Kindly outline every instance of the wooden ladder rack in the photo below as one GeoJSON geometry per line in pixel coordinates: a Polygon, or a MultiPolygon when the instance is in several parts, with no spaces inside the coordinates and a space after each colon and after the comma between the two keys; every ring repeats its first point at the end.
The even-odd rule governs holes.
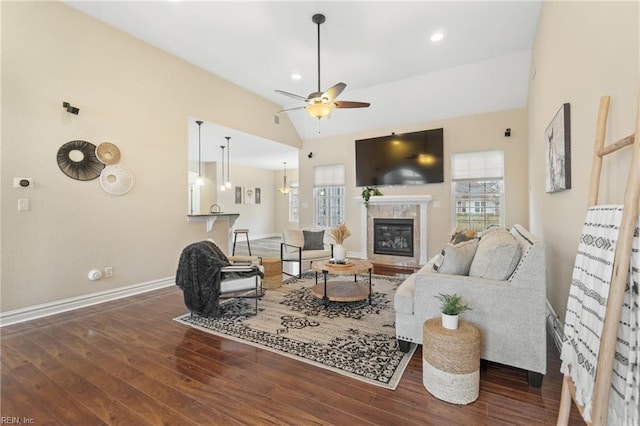
{"type": "MultiPolygon", "coordinates": [[[[591,425],[607,425],[607,420],[610,388],[614,364],[615,348],[629,268],[633,235],[638,218],[640,195],[640,143],[637,143],[640,126],[640,96],[638,100],[638,107],[635,133],[605,147],[604,145],[610,100],[610,96],[603,96],[600,100],[591,173],[588,203],[589,207],[597,206],[603,157],[629,145],[633,145],[633,156],[624,197],[623,211],[616,249],[613,269],[599,349],[591,417],[591,425]]],[[[576,390],[570,376],[564,376],[557,425],[564,425],[568,423],[572,399],[575,403],[576,390]]],[[[584,407],[576,402],[580,414],[584,417],[584,407]]]]}

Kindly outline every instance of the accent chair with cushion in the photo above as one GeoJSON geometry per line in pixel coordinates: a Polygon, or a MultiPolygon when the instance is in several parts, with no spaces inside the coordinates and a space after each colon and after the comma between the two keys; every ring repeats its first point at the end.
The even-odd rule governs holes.
{"type": "MultiPolygon", "coordinates": [[[[219,300],[232,297],[251,298],[255,299],[254,308],[250,314],[257,315],[258,307],[258,298],[262,295],[261,288],[263,275],[263,267],[259,265],[260,257],[235,257],[232,262],[218,247],[212,240],[205,240],[191,244],[183,249],[179,261],[176,277],[176,285],[182,290],[185,304],[193,315],[205,317],[214,317],[219,315],[219,300]]],[[[237,313],[244,315],[248,313],[237,313]]]]}
{"type": "Polygon", "coordinates": [[[407,351],[411,343],[423,344],[423,323],[428,319],[440,317],[440,301],[435,297],[441,294],[459,294],[473,309],[462,314],[462,318],[476,326],[481,331],[481,358],[490,361],[519,368],[527,371],[530,386],[540,387],[546,370],[547,349],[546,322],[545,312],[546,294],[545,251],[544,243],[520,225],[514,225],[510,231],[503,228],[490,229],[482,234],[479,239],[447,245],[440,255],[436,256],[418,272],[408,277],[397,289],[394,299],[396,314],[396,334],[401,350],[407,351]]]}
{"type": "Polygon", "coordinates": [[[299,229],[288,229],[283,232],[280,254],[280,257],[283,263],[283,273],[300,278],[303,271],[303,264],[308,261],[310,266],[313,261],[329,259],[333,256],[333,245],[326,240],[325,230],[316,231],[299,229]]]}

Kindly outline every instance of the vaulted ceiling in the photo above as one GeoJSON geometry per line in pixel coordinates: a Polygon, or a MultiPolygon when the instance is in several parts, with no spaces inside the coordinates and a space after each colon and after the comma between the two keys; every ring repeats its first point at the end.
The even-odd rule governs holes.
{"type": "MultiPolygon", "coordinates": [[[[275,93],[276,89],[305,96],[317,89],[317,28],[310,18],[317,13],[325,14],[327,20],[321,27],[321,87],[323,91],[341,81],[348,85],[338,99],[371,102],[369,109],[335,109],[330,117],[317,121],[303,109],[286,112],[302,139],[378,129],[385,132],[401,125],[526,106],[530,68],[530,58],[542,1],[441,1],[384,2],[376,1],[339,2],[335,1],[203,1],[66,1],[69,5],[282,106],[282,110],[303,105],[301,101],[275,93]],[[430,39],[434,32],[441,32],[444,38],[436,43],[430,39]],[[301,79],[293,80],[292,74],[299,74],[301,79]]],[[[243,142],[239,140],[234,153],[239,156],[243,142]]]]}

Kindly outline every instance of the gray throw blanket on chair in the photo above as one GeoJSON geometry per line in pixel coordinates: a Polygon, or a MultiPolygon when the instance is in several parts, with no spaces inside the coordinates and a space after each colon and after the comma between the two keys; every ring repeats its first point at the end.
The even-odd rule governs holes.
{"type": "Polygon", "coordinates": [[[183,292],[185,305],[194,314],[205,317],[215,316],[218,310],[220,291],[220,284],[222,279],[239,278],[253,276],[260,274],[260,270],[252,271],[240,271],[229,274],[221,272],[221,268],[232,265],[228,259],[212,241],[199,241],[184,248],[181,254],[176,275],[176,284],[183,292]]]}

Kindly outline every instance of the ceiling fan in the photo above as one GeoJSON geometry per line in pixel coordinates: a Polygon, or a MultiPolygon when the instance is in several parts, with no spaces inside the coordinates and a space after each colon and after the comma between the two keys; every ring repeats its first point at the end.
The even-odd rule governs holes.
{"type": "Polygon", "coordinates": [[[360,108],[369,107],[371,103],[350,101],[339,101],[335,100],[347,86],[341,81],[322,93],[320,82],[320,25],[326,21],[324,14],[314,14],[311,21],[317,25],[317,59],[317,72],[318,76],[317,81],[317,91],[310,93],[307,97],[280,90],[275,90],[277,93],[297,99],[306,102],[305,106],[296,107],[280,111],[276,114],[304,108],[313,118],[321,119],[330,114],[334,108],[360,108]]]}

